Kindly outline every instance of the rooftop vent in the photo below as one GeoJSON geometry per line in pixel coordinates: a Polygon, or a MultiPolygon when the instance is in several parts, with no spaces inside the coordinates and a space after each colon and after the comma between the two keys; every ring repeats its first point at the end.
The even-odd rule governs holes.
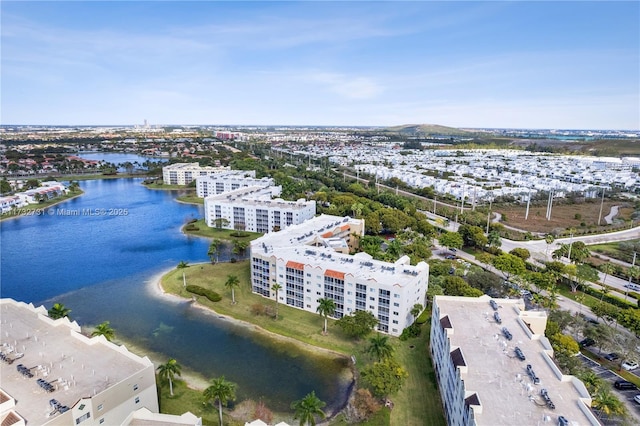
{"type": "Polygon", "coordinates": [[[498,306],[496,302],[493,299],[489,301],[490,304],[494,311],[497,311],[498,310],[498,306]]]}
{"type": "Polygon", "coordinates": [[[541,388],[540,394],[544,400],[548,408],[549,407],[551,409],[555,409],[555,406],[551,400],[546,389],[544,387],[542,390],[541,388]]]}
{"type": "Polygon", "coordinates": [[[532,380],[534,384],[539,384],[540,380],[537,376],[533,370],[531,365],[529,363],[526,368],[527,369],[527,373],[532,380]]]}
{"type": "Polygon", "coordinates": [[[498,312],[494,312],[494,317],[495,321],[499,324],[503,323],[502,322],[501,318],[498,312]]]}

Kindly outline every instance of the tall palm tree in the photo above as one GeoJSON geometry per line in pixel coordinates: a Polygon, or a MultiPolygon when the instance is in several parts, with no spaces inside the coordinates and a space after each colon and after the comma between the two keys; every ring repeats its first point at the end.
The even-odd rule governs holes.
{"type": "Polygon", "coordinates": [[[548,251],[550,246],[555,240],[554,236],[550,234],[547,234],[545,237],[545,242],[547,246],[546,248],[545,255],[546,260],[548,261],[548,251]]]}
{"type": "Polygon", "coordinates": [[[334,314],[336,308],[335,301],[329,298],[322,298],[318,300],[319,305],[316,310],[320,315],[324,317],[324,326],[323,333],[327,335],[327,317],[334,314]]]}
{"type": "Polygon", "coordinates": [[[223,377],[217,378],[212,380],[212,385],[207,388],[202,392],[206,402],[212,401],[214,404],[217,400],[218,405],[220,426],[222,426],[222,404],[226,405],[230,401],[236,400],[235,391],[236,384],[228,381],[223,377]]]}
{"type": "Polygon", "coordinates": [[[608,275],[612,275],[615,271],[616,270],[615,266],[610,263],[606,263],[600,267],[601,271],[604,273],[604,277],[602,282],[604,287],[606,279],[608,275]]]}
{"type": "Polygon", "coordinates": [[[178,269],[183,269],[188,267],[188,262],[182,261],[181,260],[177,266],[178,269]]]}
{"type": "Polygon", "coordinates": [[[291,404],[291,408],[296,412],[294,418],[300,418],[300,426],[308,425],[312,426],[316,426],[315,417],[317,415],[324,419],[327,415],[321,409],[327,404],[322,401],[315,395],[315,391],[310,392],[312,393],[306,395],[303,399],[296,401],[291,404]]]}
{"type": "Polygon", "coordinates": [[[92,333],[91,336],[99,336],[101,335],[105,337],[108,341],[112,341],[115,336],[115,330],[110,326],[110,322],[108,321],[104,321],[104,322],[98,325],[92,333]]]}
{"type": "Polygon", "coordinates": [[[283,289],[282,288],[281,284],[275,283],[271,288],[272,291],[275,291],[276,301],[276,305],[275,318],[277,321],[278,317],[278,304],[279,290],[283,289]]]}
{"type": "Polygon", "coordinates": [[[161,378],[169,380],[170,391],[170,395],[173,396],[173,390],[172,381],[175,376],[181,376],[181,365],[177,363],[176,359],[170,358],[166,364],[160,365],[157,369],[161,378]]]}
{"type": "Polygon", "coordinates": [[[423,309],[423,306],[420,304],[414,304],[410,312],[414,318],[414,322],[416,321],[418,316],[419,316],[423,309]]]}
{"type": "Polygon", "coordinates": [[[69,317],[71,310],[60,303],[55,303],[48,311],[48,316],[53,319],[57,319],[65,317],[69,317]]]}
{"type": "Polygon", "coordinates": [[[376,358],[380,361],[383,359],[391,357],[393,353],[394,349],[388,341],[388,337],[381,334],[377,334],[369,339],[369,345],[366,349],[366,352],[376,358]]]}
{"type": "Polygon", "coordinates": [[[218,261],[218,257],[220,249],[221,244],[222,246],[222,241],[218,239],[214,239],[210,244],[207,255],[210,257],[211,263],[215,263],[218,261]]]}
{"type": "Polygon", "coordinates": [[[232,303],[235,304],[235,297],[234,288],[238,286],[239,286],[239,280],[237,276],[233,275],[229,275],[226,282],[225,283],[225,287],[231,289],[232,295],[232,303]]]}

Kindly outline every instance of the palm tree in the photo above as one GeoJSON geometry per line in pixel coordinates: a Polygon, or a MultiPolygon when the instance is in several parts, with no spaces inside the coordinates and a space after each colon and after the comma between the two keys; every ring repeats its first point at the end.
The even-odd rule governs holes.
{"type": "Polygon", "coordinates": [[[166,364],[160,365],[157,369],[161,378],[169,380],[170,391],[170,395],[173,396],[173,390],[172,381],[175,376],[181,376],[181,365],[177,363],[176,359],[170,358],[166,364]]]}
{"type": "Polygon", "coordinates": [[[220,248],[222,241],[218,239],[214,239],[211,243],[208,250],[208,256],[210,257],[211,263],[216,263],[218,260],[218,256],[220,248]]]}
{"type": "Polygon", "coordinates": [[[366,352],[376,358],[380,361],[383,359],[391,357],[394,350],[393,345],[392,347],[388,340],[388,337],[381,334],[377,334],[369,339],[369,345],[366,350],[366,352]]]}
{"type": "Polygon", "coordinates": [[[316,310],[321,316],[324,316],[324,326],[323,333],[327,335],[327,316],[335,313],[336,306],[335,301],[329,298],[322,298],[318,300],[319,305],[316,310]]]}
{"type": "Polygon", "coordinates": [[[547,245],[545,253],[545,257],[548,262],[548,251],[550,246],[555,240],[554,236],[550,234],[547,234],[545,237],[545,242],[547,245]]]}
{"type": "Polygon", "coordinates": [[[275,291],[276,303],[275,319],[277,320],[278,318],[278,300],[279,290],[283,289],[282,288],[281,284],[275,283],[271,288],[272,291],[275,291]]]}
{"type": "Polygon", "coordinates": [[[237,276],[233,275],[229,275],[226,282],[225,283],[225,287],[231,289],[232,295],[232,303],[235,304],[235,297],[234,288],[238,286],[239,286],[239,280],[237,276]]]}
{"type": "Polygon", "coordinates": [[[600,387],[594,396],[592,403],[592,406],[598,410],[601,414],[605,414],[607,417],[611,414],[623,414],[625,411],[625,407],[623,403],[614,395],[609,387],[600,387]]]}
{"type": "Polygon", "coordinates": [[[610,263],[606,263],[600,267],[601,271],[605,274],[602,282],[604,287],[606,279],[608,275],[612,275],[615,271],[616,270],[615,266],[610,263]]]}
{"type": "Polygon", "coordinates": [[[181,260],[177,266],[178,269],[183,269],[188,267],[188,262],[182,261],[181,260]]]}
{"type": "Polygon", "coordinates": [[[48,316],[52,319],[57,319],[65,317],[69,317],[71,310],[60,303],[55,303],[48,311],[48,316]]]}
{"type": "Polygon", "coordinates": [[[416,321],[418,316],[419,316],[423,309],[423,306],[420,304],[414,304],[410,312],[414,317],[414,322],[416,321]]]}
{"type": "Polygon", "coordinates": [[[98,325],[92,333],[91,336],[99,336],[101,335],[105,337],[108,341],[112,341],[115,336],[115,330],[110,326],[110,322],[108,321],[104,321],[104,322],[98,325]]]}
{"type": "Polygon", "coordinates": [[[236,384],[228,381],[223,377],[217,378],[212,380],[212,385],[205,389],[203,393],[206,402],[212,401],[213,402],[217,401],[218,404],[220,425],[222,426],[222,404],[226,405],[230,401],[236,400],[235,391],[236,384]]]}
{"type": "Polygon", "coordinates": [[[306,395],[303,399],[296,401],[291,404],[291,408],[296,411],[294,418],[300,418],[299,426],[309,425],[316,426],[315,417],[317,415],[324,419],[327,415],[321,409],[327,404],[322,401],[315,395],[315,391],[310,392],[312,393],[306,395]]]}

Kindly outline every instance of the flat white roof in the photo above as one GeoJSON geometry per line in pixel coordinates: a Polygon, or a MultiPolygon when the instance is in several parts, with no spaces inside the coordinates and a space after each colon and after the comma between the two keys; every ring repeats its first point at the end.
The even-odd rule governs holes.
{"type": "Polygon", "coordinates": [[[129,352],[125,348],[108,342],[102,337],[87,338],[79,333],[80,327],[64,318],[54,321],[47,317],[47,310],[43,307],[35,308],[31,305],[9,299],[0,299],[0,351],[10,359],[15,358],[18,352],[24,355],[11,363],[0,362],[1,388],[17,401],[15,410],[31,424],[42,424],[52,419],[46,416],[52,411],[48,400],[54,398],[70,408],[82,398],[90,397],[131,376],[152,364],[146,357],[142,358],[129,352]],[[44,379],[54,387],[54,392],[47,392],[37,384],[37,379],[44,379]],[[18,364],[23,364],[33,375],[32,379],[17,371],[18,364]]]}
{"type": "Polygon", "coordinates": [[[578,380],[571,376],[558,377],[545,357],[544,342],[533,335],[520,317],[519,305],[523,302],[517,299],[495,299],[502,322],[498,324],[494,318],[494,311],[490,305],[488,296],[476,298],[436,296],[435,301],[439,309],[441,324],[448,322],[442,319],[446,316],[453,330],[449,335],[451,349],[460,348],[467,372],[461,374],[467,397],[476,392],[482,408],[482,413],[474,412],[477,425],[516,425],[557,424],[557,418],[561,415],[568,419],[572,426],[593,424],[580,407],[580,400],[588,396],[580,393],[578,388],[583,385],[578,381],[578,387],[573,382],[578,380]],[[541,389],[546,389],[555,409],[548,408],[540,394],[541,389]],[[534,384],[527,372],[528,363],[540,380],[540,384],[534,384]],[[514,349],[517,345],[522,350],[527,360],[521,361],[515,356],[514,349]],[[513,340],[506,340],[501,331],[505,326],[513,336],[513,340]],[[543,422],[547,416],[551,419],[549,423],[543,422]]]}

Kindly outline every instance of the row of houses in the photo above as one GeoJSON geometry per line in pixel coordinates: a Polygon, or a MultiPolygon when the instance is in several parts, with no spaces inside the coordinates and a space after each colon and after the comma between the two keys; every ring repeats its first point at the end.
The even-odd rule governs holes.
{"type": "Polygon", "coordinates": [[[40,187],[27,190],[10,196],[0,197],[0,203],[1,213],[4,214],[9,212],[14,209],[25,207],[31,204],[37,204],[43,201],[51,200],[68,193],[67,187],[62,183],[55,181],[45,181],[47,182],[42,182],[40,187]]]}

